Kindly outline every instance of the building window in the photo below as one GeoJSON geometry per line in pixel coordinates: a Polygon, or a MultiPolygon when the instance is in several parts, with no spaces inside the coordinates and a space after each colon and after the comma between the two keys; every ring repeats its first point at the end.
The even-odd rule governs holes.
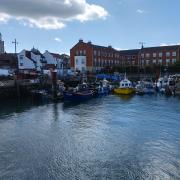
{"type": "Polygon", "coordinates": [[[172,63],[176,63],[176,59],[172,59],[172,63]]]}
{"type": "Polygon", "coordinates": [[[153,53],[153,54],[154,59],[157,55],[156,53],[153,53]]]}
{"type": "Polygon", "coordinates": [[[97,53],[95,49],[94,52],[95,57],[97,53]]]}
{"type": "Polygon", "coordinates": [[[170,59],[166,59],[166,64],[169,64],[170,63],[170,59]]]}
{"type": "Polygon", "coordinates": [[[99,50],[98,52],[98,56],[102,55],[101,54],[99,50]]]}
{"type": "Polygon", "coordinates": [[[83,51],[84,55],[86,55],[86,50],[83,51]]]}
{"type": "Polygon", "coordinates": [[[144,54],[141,54],[141,57],[144,58],[144,54]]]}
{"type": "Polygon", "coordinates": [[[176,56],[176,51],[174,51],[173,53],[172,51],[172,56],[176,56]]]}
{"type": "Polygon", "coordinates": [[[146,60],[146,65],[149,65],[150,60],[146,60]]]}
{"type": "Polygon", "coordinates": [[[153,64],[156,64],[156,60],[153,60],[153,64]]]}
{"type": "Polygon", "coordinates": [[[95,67],[97,64],[96,58],[95,57],[93,63],[95,67]]]}
{"type": "Polygon", "coordinates": [[[85,60],[83,58],[81,61],[81,64],[85,64],[85,60]]]}
{"type": "Polygon", "coordinates": [[[24,56],[22,54],[21,56],[20,54],[20,58],[22,61],[24,56]]]}
{"type": "Polygon", "coordinates": [[[77,56],[79,53],[77,49],[76,54],[77,56]]]}
{"type": "Polygon", "coordinates": [[[23,63],[20,63],[20,66],[23,66],[23,63]]]}
{"type": "Polygon", "coordinates": [[[158,62],[160,64],[162,64],[162,59],[159,59],[158,62]]]}
{"type": "Polygon", "coordinates": [[[146,53],[146,57],[149,58],[150,56],[150,54],[148,53],[146,53]]]}
{"type": "Polygon", "coordinates": [[[144,64],[144,60],[142,60],[141,63],[144,64]]]}
{"type": "Polygon", "coordinates": [[[78,64],[78,59],[76,59],[76,64],[78,64]]]}
{"type": "Polygon", "coordinates": [[[166,52],[166,57],[170,57],[170,52],[166,52]]]}
{"type": "Polygon", "coordinates": [[[160,52],[159,55],[159,57],[162,57],[162,52],[160,52]]]}

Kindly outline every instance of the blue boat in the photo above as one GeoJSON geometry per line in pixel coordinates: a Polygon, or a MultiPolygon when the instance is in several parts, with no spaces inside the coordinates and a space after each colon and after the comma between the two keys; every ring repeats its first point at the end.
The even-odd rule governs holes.
{"type": "Polygon", "coordinates": [[[150,80],[144,80],[142,81],[141,81],[137,84],[136,89],[136,94],[140,95],[149,94],[154,94],[155,92],[155,90],[153,86],[153,82],[150,80]]]}
{"type": "Polygon", "coordinates": [[[78,87],[74,89],[69,91],[65,91],[64,94],[64,101],[80,102],[88,100],[92,98],[93,96],[94,95],[92,90],[89,90],[86,83],[85,83],[78,85],[78,87]]]}
{"type": "Polygon", "coordinates": [[[100,85],[98,86],[97,91],[98,96],[105,96],[109,94],[110,94],[111,90],[112,90],[111,86],[108,81],[104,78],[101,82],[100,80],[100,85]]]}

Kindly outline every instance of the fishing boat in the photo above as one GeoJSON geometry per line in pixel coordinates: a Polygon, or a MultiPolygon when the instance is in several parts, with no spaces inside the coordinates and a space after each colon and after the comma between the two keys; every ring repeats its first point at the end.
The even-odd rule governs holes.
{"type": "Polygon", "coordinates": [[[97,95],[100,96],[108,95],[111,91],[112,88],[110,84],[108,83],[110,82],[105,79],[103,79],[103,82],[102,80],[97,88],[97,95]]]}
{"type": "Polygon", "coordinates": [[[153,81],[150,79],[145,79],[144,81],[143,79],[144,86],[144,90],[143,88],[144,94],[154,94],[155,92],[155,90],[153,86],[153,81]]]}
{"type": "Polygon", "coordinates": [[[70,101],[79,102],[88,100],[92,98],[93,96],[93,91],[89,89],[86,83],[84,83],[79,85],[74,89],[66,91],[64,91],[64,101],[70,101]]]}
{"type": "Polygon", "coordinates": [[[136,94],[139,95],[144,95],[144,83],[143,85],[142,81],[139,81],[135,88],[136,94]]]}
{"type": "Polygon", "coordinates": [[[169,76],[170,77],[167,76],[159,78],[157,84],[156,83],[157,91],[161,93],[161,94],[170,95],[174,94],[175,80],[174,81],[173,77],[169,76]]]}
{"type": "Polygon", "coordinates": [[[134,87],[133,87],[131,82],[126,78],[126,75],[125,77],[121,82],[120,80],[120,84],[119,87],[114,89],[114,91],[116,94],[120,94],[125,95],[133,94],[135,91],[134,87]]]}

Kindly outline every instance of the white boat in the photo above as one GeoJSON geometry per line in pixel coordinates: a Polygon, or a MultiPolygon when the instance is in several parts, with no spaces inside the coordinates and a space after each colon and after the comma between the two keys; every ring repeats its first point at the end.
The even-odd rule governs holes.
{"type": "Polygon", "coordinates": [[[120,84],[119,87],[114,89],[114,92],[117,94],[127,95],[132,94],[135,92],[135,89],[132,85],[131,81],[130,81],[126,78],[126,74],[125,77],[121,82],[120,80],[120,84]]]}
{"type": "Polygon", "coordinates": [[[175,81],[173,76],[164,76],[166,77],[161,77],[159,78],[157,83],[156,85],[159,92],[163,94],[167,94],[168,95],[173,94],[174,89],[175,85],[175,81]]]}

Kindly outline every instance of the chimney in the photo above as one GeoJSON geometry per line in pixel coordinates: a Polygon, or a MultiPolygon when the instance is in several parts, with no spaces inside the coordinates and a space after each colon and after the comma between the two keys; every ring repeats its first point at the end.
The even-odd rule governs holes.
{"type": "Polygon", "coordinates": [[[83,39],[79,39],[79,43],[83,43],[83,39]]]}

